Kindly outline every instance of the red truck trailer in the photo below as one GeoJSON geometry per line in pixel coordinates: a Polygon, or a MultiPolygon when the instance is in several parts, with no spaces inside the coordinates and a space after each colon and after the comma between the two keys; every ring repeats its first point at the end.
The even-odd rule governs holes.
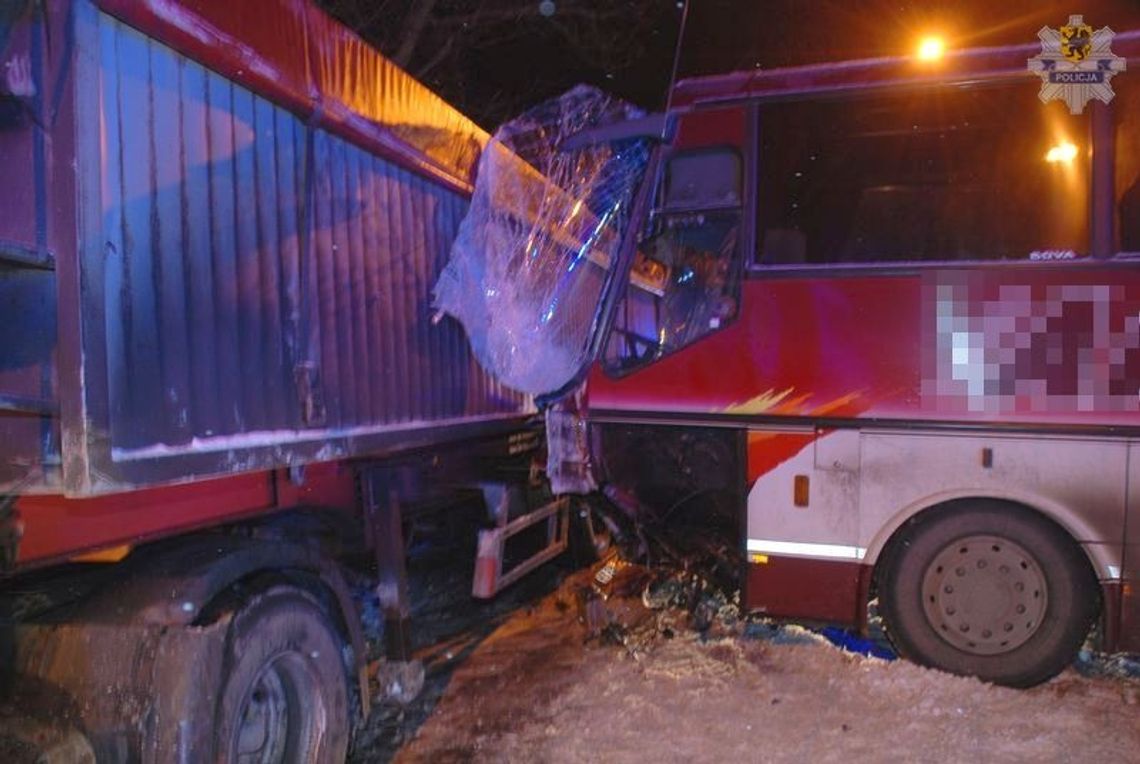
{"type": "MultiPolygon", "coordinates": [[[[561,488],[586,492],[597,486],[640,522],[727,520],[741,532],[745,607],[769,615],[865,627],[873,597],[899,652],[925,664],[1016,686],[1043,681],[1072,661],[1095,619],[1102,649],[1140,651],[1140,491],[1140,74],[1140,16],[1123,4],[1099,18],[1056,20],[1064,29],[1025,29],[1024,44],[703,76],[678,82],[667,114],[558,136],[562,149],[612,144],[615,162],[635,155],[645,181],[622,208],[628,215],[617,264],[585,252],[530,257],[527,266],[567,294],[596,294],[594,317],[572,324],[581,331],[526,335],[530,354],[577,358],[563,348],[570,336],[585,363],[564,365],[559,390],[533,390],[544,403],[573,390],[576,398],[549,416],[550,453],[561,488]],[[638,139],[657,141],[647,159],[629,149],[638,139]]],[[[553,230],[576,223],[580,204],[550,204],[553,230]]],[[[598,217],[618,209],[593,206],[605,193],[578,192],[598,217]]],[[[503,377],[515,370],[491,357],[483,362],[503,377]]],[[[503,338],[479,337],[474,347],[492,347],[503,338]]]]}
{"type": "MultiPolygon", "coordinates": [[[[60,739],[103,760],[340,760],[345,754],[353,713],[368,710],[365,634],[347,586],[345,560],[360,561],[383,610],[389,658],[409,658],[400,507],[442,501],[477,482],[500,499],[481,586],[485,595],[512,578],[493,557],[519,492],[508,485],[514,467],[525,477],[539,436],[530,398],[502,387],[477,366],[455,322],[433,322],[428,297],[468,203],[475,161],[488,135],[305,0],[229,4],[188,0],[16,0],[0,7],[0,249],[0,666],[5,692],[42,699],[74,734],[60,739]]],[[[565,506],[556,504],[532,517],[550,530],[544,560],[565,545],[565,506]]]]}

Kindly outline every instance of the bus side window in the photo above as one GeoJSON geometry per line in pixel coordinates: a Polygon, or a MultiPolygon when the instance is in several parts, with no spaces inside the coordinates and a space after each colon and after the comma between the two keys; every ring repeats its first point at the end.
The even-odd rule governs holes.
{"type": "Polygon", "coordinates": [[[801,264],[806,262],[807,248],[807,237],[803,232],[792,228],[770,228],[764,231],[761,249],[761,262],[784,265],[791,264],[801,264]]]}
{"type": "Polygon", "coordinates": [[[961,88],[934,88],[894,93],[871,92],[812,100],[763,104],[760,109],[756,261],[761,266],[1029,259],[1045,251],[1076,257],[1088,253],[1090,160],[1086,118],[1071,115],[1063,102],[1041,103],[1031,82],[1019,80],[994,86],[961,88]]]}
{"type": "Polygon", "coordinates": [[[715,150],[711,151],[696,151],[676,155],[668,163],[665,176],[663,207],[667,209],[690,209],[740,205],[741,164],[739,155],[735,151],[715,150]]]}
{"type": "Polygon", "coordinates": [[[1116,94],[1110,105],[1115,120],[1115,143],[1116,225],[1118,233],[1118,252],[1140,255],[1140,92],[1136,92],[1140,81],[1134,74],[1124,72],[1113,79],[1114,90],[1116,94]]]}

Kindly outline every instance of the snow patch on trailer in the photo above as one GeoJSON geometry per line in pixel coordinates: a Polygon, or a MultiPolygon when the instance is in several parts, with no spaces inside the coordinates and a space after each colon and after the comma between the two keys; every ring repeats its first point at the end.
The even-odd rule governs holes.
{"type": "Polygon", "coordinates": [[[314,440],[314,436],[328,441],[317,455],[318,462],[322,457],[333,458],[344,455],[345,449],[337,447],[335,441],[381,433],[411,431],[427,428],[445,427],[449,424],[469,424],[504,419],[503,415],[496,414],[450,420],[412,421],[378,427],[368,426],[341,429],[325,430],[315,433],[311,431],[286,429],[250,432],[199,438],[195,437],[185,444],[160,443],[136,449],[112,448],[112,457],[116,462],[143,460],[166,456],[190,453],[213,453],[263,447],[279,447],[314,440]]]}

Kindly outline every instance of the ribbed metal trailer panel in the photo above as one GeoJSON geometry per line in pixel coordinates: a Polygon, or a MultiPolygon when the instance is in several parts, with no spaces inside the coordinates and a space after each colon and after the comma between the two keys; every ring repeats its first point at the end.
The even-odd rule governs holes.
{"type": "MultiPolygon", "coordinates": [[[[17,115],[0,135],[0,156],[7,157],[39,130],[47,143],[42,174],[11,181],[41,186],[32,218],[51,216],[27,251],[53,255],[56,270],[17,268],[0,272],[3,290],[26,304],[35,290],[60,300],[57,350],[51,309],[7,318],[42,336],[39,344],[15,342],[0,377],[10,413],[0,412],[0,489],[24,480],[23,490],[63,491],[77,496],[283,465],[391,451],[514,424],[531,409],[529,400],[496,384],[473,361],[457,324],[431,321],[430,292],[466,207],[464,159],[408,143],[376,117],[345,110],[344,99],[328,98],[361,124],[321,117],[319,88],[314,109],[274,92],[272,101],[82,0],[51,4],[28,37],[48,39],[45,25],[65,26],[52,51],[41,49],[42,86],[55,80],[59,103],[49,125],[17,115]],[[16,395],[39,400],[39,411],[14,413],[16,395]],[[70,164],[75,178],[52,182],[70,164]]],[[[388,85],[401,104],[420,96],[431,119],[451,118],[470,132],[459,139],[474,142],[481,133],[385,61],[399,78],[388,85]]],[[[324,27],[359,46],[360,42],[320,15],[324,27]]],[[[170,19],[176,3],[157,3],[170,19]]],[[[355,47],[345,61],[362,61],[355,47]]]]}

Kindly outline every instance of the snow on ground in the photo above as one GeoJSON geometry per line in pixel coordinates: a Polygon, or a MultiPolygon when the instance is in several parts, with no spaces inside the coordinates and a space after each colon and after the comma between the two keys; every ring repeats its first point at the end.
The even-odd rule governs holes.
{"type": "Polygon", "coordinates": [[[720,636],[701,636],[684,626],[685,614],[667,610],[637,614],[637,605],[606,604],[632,627],[616,643],[588,635],[580,600],[581,580],[572,579],[538,605],[507,620],[457,668],[432,715],[395,757],[398,762],[795,761],[799,762],[898,761],[1045,761],[1140,762],[1140,680],[1114,677],[1084,677],[1072,670],[1032,690],[1013,690],[925,669],[901,660],[890,662],[843,652],[821,639],[761,640],[742,637],[740,629],[719,629],[720,636]]]}

